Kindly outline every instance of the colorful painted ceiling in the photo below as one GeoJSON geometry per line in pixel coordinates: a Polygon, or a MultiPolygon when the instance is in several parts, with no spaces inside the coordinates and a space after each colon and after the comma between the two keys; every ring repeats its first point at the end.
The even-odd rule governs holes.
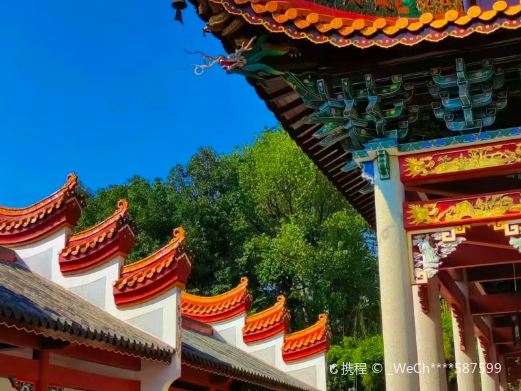
{"type": "Polygon", "coordinates": [[[521,25],[521,4],[513,0],[509,2],[501,0],[495,2],[481,1],[473,5],[467,5],[459,0],[349,0],[345,1],[271,0],[210,0],[210,3],[219,4],[230,14],[241,16],[249,24],[262,26],[271,32],[281,32],[294,39],[306,39],[316,43],[329,43],[338,47],[354,46],[365,49],[372,46],[391,47],[399,44],[410,46],[424,41],[437,42],[449,37],[464,38],[474,33],[487,34],[500,29],[518,29],[521,25]]]}

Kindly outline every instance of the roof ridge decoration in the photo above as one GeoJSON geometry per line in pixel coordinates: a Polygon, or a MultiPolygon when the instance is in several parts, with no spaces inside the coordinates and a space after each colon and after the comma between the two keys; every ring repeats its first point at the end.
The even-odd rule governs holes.
{"type": "Polygon", "coordinates": [[[191,270],[191,264],[184,247],[184,244],[186,236],[184,228],[180,227],[173,230],[173,237],[170,242],[160,249],[147,257],[128,265],[123,266],[120,277],[114,284],[113,292],[116,305],[120,306],[135,305],[154,299],[168,290],[177,287],[184,289],[191,270]]]}
{"type": "Polygon", "coordinates": [[[318,321],[313,325],[305,329],[289,334],[285,334],[284,343],[282,349],[282,355],[285,362],[301,360],[321,352],[325,352],[328,348],[329,343],[328,316],[325,314],[321,314],[318,321]]]}
{"type": "Polygon", "coordinates": [[[19,208],[12,208],[0,206],[0,245],[19,245],[28,243],[39,239],[54,232],[57,229],[65,225],[71,226],[75,225],[80,216],[81,211],[80,204],[76,196],[76,188],[78,184],[78,179],[76,174],[72,173],[67,176],[67,182],[59,189],[47,197],[27,207],[19,208]]]}
{"type": "Polygon", "coordinates": [[[387,48],[399,44],[411,46],[423,41],[437,42],[449,37],[463,38],[473,33],[489,34],[499,29],[517,29],[521,27],[521,3],[510,5],[506,0],[498,0],[494,2],[491,9],[487,10],[474,5],[463,11],[459,4],[454,4],[444,12],[434,10],[434,14],[428,11],[421,13],[419,17],[381,16],[345,11],[317,4],[307,0],[209,0],[213,3],[222,5],[228,13],[241,16],[250,24],[263,26],[271,32],[282,32],[294,39],[307,39],[315,43],[329,43],[338,47],[355,46],[361,48],[376,46],[387,48]]]}
{"type": "Polygon", "coordinates": [[[286,308],[286,299],[283,295],[277,297],[277,301],[273,306],[269,308],[247,317],[243,329],[243,338],[245,343],[250,343],[266,339],[280,333],[288,330],[289,324],[290,316],[286,308]]]}
{"type": "Polygon", "coordinates": [[[59,254],[59,262],[62,273],[69,273],[82,272],[97,266],[104,262],[113,258],[118,255],[125,258],[132,248],[134,235],[127,219],[129,205],[127,200],[123,199],[118,201],[117,208],[109,217],[92,227],[72,235],[68,238],[66,246],[59,254]]]}
{"type": "Polygon", "coordinates": [[[184,292],[182,295],[182,314],[187,317],[206,323],[216,322],[230,319],[240,314],[247,312],[251,305],[251,296],[248,290],[248,277],[242,277],[240,283],[234,288],[224,293],[212,296],[200,296],[184,292]]]}

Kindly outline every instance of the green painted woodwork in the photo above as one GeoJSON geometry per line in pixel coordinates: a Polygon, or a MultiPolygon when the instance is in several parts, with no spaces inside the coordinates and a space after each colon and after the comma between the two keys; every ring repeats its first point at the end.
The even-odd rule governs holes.
{"type": "Polygon", "coordinates": [[[380,180],[389,180],[390,178],[390,174],[389,159],[387,151],[383,149],[377,151],[377,164],[380,180]]]}
{"type": "Polygon", "coordinates": [[[431,105],[435,118],[444,121],[446,126],[450,131],[459,132],[472,130],[479,131],[494,124],[497,112],[505,108],[507,104],[507,92],[501,89],[504,85],[505,74],[501,68],[495,67],[492,60],[484,60],[480,68],[472,70],[467,70],[463,59],[459,58],[456,62],[455,73],[445,75],[438,69],[432,70],[432,81],[429,85],[429,91],[433,98],[440,99],[431,105]]]}

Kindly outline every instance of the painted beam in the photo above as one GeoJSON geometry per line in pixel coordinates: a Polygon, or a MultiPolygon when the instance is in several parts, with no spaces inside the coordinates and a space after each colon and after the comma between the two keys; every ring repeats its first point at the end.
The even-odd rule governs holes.
{"type": "Polygon", "coordinates": [[[521,312],[521,294],[503,293],[501,294],[477,295],[470,295],[469,300],[470,310],[473,315],[487,316],[491,315],[515,313],[521,312]]]}
{"type": "Polygon", "coordinates": [[[405,184],[424,184],[445,181],[454,181],[487,176],[507,175],[521,171],[521,140],[510,140],[512,141],[491,143],[478,146],[464,147],[399,156],[401,180],[405,184]]]}
{"type": "Polygon", "coordinates": [[[404,225],[407,230],[416,230],[432,228],[457,226],[469,224],[521,219],[521,190],[514,190],[506,192],[489,193],[464,197],[422,201],[418,202],[404,202],[404,225]]]}

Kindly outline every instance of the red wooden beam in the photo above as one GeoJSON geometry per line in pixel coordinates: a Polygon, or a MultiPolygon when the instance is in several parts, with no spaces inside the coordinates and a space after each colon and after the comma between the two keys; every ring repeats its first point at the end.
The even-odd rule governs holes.
{"type": "MultiPolygon", "coordinates": [[[[87,391],[111,390],[140,391],[140,382],[135,380],[122,379],[83,371],[49,364],[45,371],[45,375],[47,384],[55,386],[80,389],[87,391]]],[[[13,377],[36,383],[40,377],[38,361],[29,359],[2,354],[0,354],[0,377],[13,377]]]]}
{"type": "Polygon", "coordinates": [[[517,266],[517,264],[502,264],[504,265],[499,265],[480,267],[469,269],[467,271],[467,277],[469,282],[503,281],[521,278],[521,266],[517,266]]]}
{"type": "Polygon", "coordinates": [[[73,343],[65,346],[64,342],[47,337],[39,336],[3,326],[0,326],[0,343],[4,343],[15,346],[34,349],[38,349],[43,346],[52,350],[55,354],[97,363],[119,368],[137,371],[141,370],[141,362],[140,358],[126,355],[111,351],[99,349],[73,343]],[[56,349],[51,348],[56,345],[56,349]]]}
{"type": "Polygon", "coordinates": [[[458,198],[445,198],[437,200],[430,200],[418,202],[405,202],[403,206],[404,220],[404,225],[407,230],[411,230],[428,229],[438,227],[457,226],[467,224],[485,223],[499,221],[518,219],[521,218],[521,190],[517,189],[504,192],[500,192],[466,196],[458,198]],[[483,208],[489,210],[489,213],[482,213],[483,208]],[[502,207],[495,207],[500,204],[502,207]]]}
{"type": "Polygon", "coordinates": [[[484,246],[466,245],[463,243],[459,245],[456,251],[445,259],[440,269],[442,270],[456,268],[470,268],[497,265],[506,264],[521,263],[521,254],[513,248],[509,249],[485,247],[484,246]]]}
{"type": "Polygon", "coordinates": [[[505,326],[503,327],[496,327],[493,329],[493,333],[494,343],[498,345],[502,345],[505,344],[509,345],[513,344],[513,334],[512,327],[505,326]]]}
{"type": "Polygon", "coordinates": [[[469,146],[405,155],[399,157],[400,176],[403,183],[430,183],[454,181],[490,176],[504,175],[518,172],[521,168],[521,161],[517,154],[519,140],[511,140],[492,143],[485,145],[469,146]],[[488,164],[480,166],[478,159],[488,160],[488,164]],[[477,164],[468,164],[469,160],[477,164]],[[452,166],[447,163],[452,162],[452,166]]]}
{"type": "Polygon", "coordinates": [[[481,317],[474,317],[473,320],[475,331],[475,335],[480,338],[484,338],[488,343],[490,343],[492,339],[492,333],[490,329],[486,324],[481,317]]]}
{"type": "Polygon", "coordinates": [[[113,367],[136,371],[141,370],[141,359],[117,353],[88,347],[80,345],[72,344],[64,348],[53,352],[58,355],[73,358],[105,365],[113,367]]]}
{"type": "Polygon", "coordinates": [[[440,282],[440,289],[442,297],[450,304],[448,305],[454,306],[462,313],[464,313],[466,308],[466,302],[465,297],[459,288],[456,283],[450,276],[447,272],[441,271],[437,274],[440,282]]]}
{"type": "Polygon", "coordinates": [[[470,295],[469,300],[471,313],[474,315],[479,315],[483,316],[500,314],[517,313],[521,312],[521,294],[515,294],[507,293],[505,294],[475,295],[470,295]]]}

